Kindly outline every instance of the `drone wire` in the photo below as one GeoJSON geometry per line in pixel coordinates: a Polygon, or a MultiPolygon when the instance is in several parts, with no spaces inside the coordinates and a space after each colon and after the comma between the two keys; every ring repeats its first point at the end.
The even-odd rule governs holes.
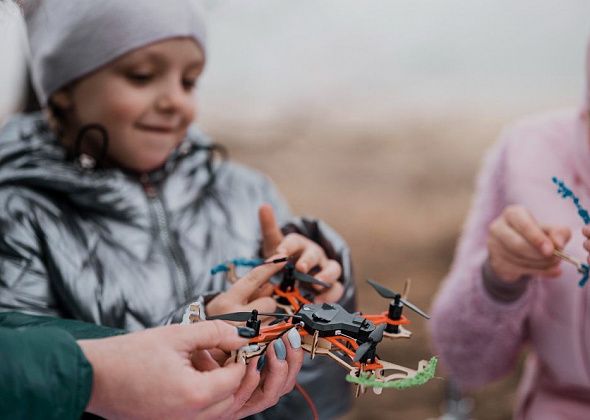
{"type": "Polygon", "coordinates": [[[307,392],[299,383],[295,383],[295,387],[303,397],[310,409],[314,420],[319,420],[319,416],[316,405],[315,404],[308,393],[307,392]]]}

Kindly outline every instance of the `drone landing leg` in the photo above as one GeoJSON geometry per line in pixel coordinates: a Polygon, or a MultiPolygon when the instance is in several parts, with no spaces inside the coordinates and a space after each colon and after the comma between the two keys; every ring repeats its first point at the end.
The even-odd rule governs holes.
{"type": "Polygon", "coordinates": [[[333,353],[329,351],[326,352],[322,354],[325,354],[341,365],[341,366],[350,371],[354,369],[355,368],[337,356],[333,353]]]}
{"type": "Polygon", "coordinates": [[[319,335],[319,331],[316,330],[313,335],[313,339],[311,347],[311,359],[313,360],[315,356],[318,342],[319,335]]]}

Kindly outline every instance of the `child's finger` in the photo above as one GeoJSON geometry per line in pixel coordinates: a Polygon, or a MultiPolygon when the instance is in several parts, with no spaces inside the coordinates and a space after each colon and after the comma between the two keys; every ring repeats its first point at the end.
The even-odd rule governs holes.
{"type": "Polygon", "coordinates": [[[561,226],[548,226],[543,229],[555,245],[560,249],[564,247],[571,238],[571,231],[569,228],[561,226]]]}
{"type": "Polygon", "coordinates": [[[275,252],[278,245],[280,244],[284,237],[278,224],[272,208],[269,204],[263,204],[259,209],[258,214],[262,238],[263,252],[265,258],[270,257],[275,252]]]}
{"type": "Polygon", "coordinates": [[[543,256],[538,250],[529,243],[523,235],[509,224],[503,219],[501,219],[491,225],[491,233],[501,249],[505,250],[505,251],[511,259],[520,259],[533,260],[538,259],[543,256]]]}
{"type": "Polygon", "coordinates": [[[320,266],[328,260],[323,250],[320,246],[308,240],[301,245],[305,245],[304,246],[297,261],[295,265],[296,269],[304,273],[308,273],[310,269],[316,266],[320,266]]]}
{"type": "Polygon", "coordinates": [[[284,238],[280,244],[277,248],[277,253],[283,254],[287,256],[296,256],[300,254],[304,250],[309,239],[299,234],[295,233],[291,233],[284,237],[284,238]]]}
{"type": "MultiPolygon", "coordinates": [[[[342,272],[342,268],[340,264],[336,260],[326,259],[324,263],[320,265],[321,270],[312,276],[329,284],[334,284],[341,276],[342,272]]],[[[325,288],[317,286],[321,288],[317,290],[324,290],[325,288]]]]}
{"type": "Polygon", "coordinates": [[[531,245],[544,256],[550,256],[554,250],[554,246],[550,239],[543,231],[530,213],[525,208],[513,208],[505,210],[506,222],[531,245]]]}
{"type": "Polygon", "coordinates": [[[326,290],[315,297],[314,301],[317,303],[321,303],[325,302],[330,303],[336,302],[344,295],[344,290],[343,285],[339,282],[335,282],[331,288],[326,290]]]}

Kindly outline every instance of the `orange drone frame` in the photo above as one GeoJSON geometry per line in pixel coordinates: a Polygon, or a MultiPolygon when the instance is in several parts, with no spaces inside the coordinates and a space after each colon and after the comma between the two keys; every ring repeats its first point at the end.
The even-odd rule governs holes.
{"type": "MultiPolygon", "coordinates": [[[[407,300],[410,282],[406,281],[403,293],[398,294],[371,280],[367,282],[383,297],[390,299],[389,310],[378,314],[364,315],[359,312],[352,313],[336,303],[317,304],[303,295],[296,285],[297,281],[329,288],[329,285],[307,274],[296,271],[290,260],[282,271],[283,277],[280,283],[274,286],[273,296],[284,313],[264,314],[255,310],[251,312],[239,312],[208,317],[208,319],[219,319],[229,321],[246,322],[246,326],[254,329],[256,336],[251,339],[248,345],[234,354],[235,359],[245,361],[264,353],[269,343],[278,338],[294,327],[298,330],[302,340],[302,348],[311,354],[312,359],[317,355],[324,355],[331,358],[350,372],[345,379],[356,384],[356,397],[370,387],[376,394],[380,394],[383,388],[404,388],[423,384],[434,376],[437,361],[434,357],[429,361],[420,361],[417,369],[411,369],[380,359],[376,354],[376,348],[383,338],[411,338],[411,332],[403,327],[411,322],[401,313],[405,305],[426,319],[430,318],[424,312],[407,300]],[[259,316],[277,318],[269,325],[262,325],[259,316]]],[[[242,260],[234,260],[218,266],[212,270],[213,274],[220,271],[228,272],[228,278],[231,283],[237,281],[236,264],[255,266],[265,262],[260,261],[244,264],[242,260]]],[[[265,263],[275,263],[288,261],[283,258],[265,263]]]]}

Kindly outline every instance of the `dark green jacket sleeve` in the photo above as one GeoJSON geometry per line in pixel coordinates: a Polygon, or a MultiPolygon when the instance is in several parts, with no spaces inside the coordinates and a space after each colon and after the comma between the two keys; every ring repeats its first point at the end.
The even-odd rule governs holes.
{"type": "Polygon", "coordinates": [[[92,368],[72,336],[63,330],[55,327],[35,327],[17,330],[0,327],[0,402],[0,418],[13,419],[76,419],[80,417],[90,398],[92,382],[92,368]]]}
{"type": "Polygon", "coordinates": [[[92,367],[75,341],[77,339],[105,337],[124,333],[122,331],[71,320],[34,316],[17,313],[0,313],[0,419],[79,419],[89,401],[92,384],[92,367]]]}
{"type": "Polygon", "coordinates": [[[54,327],[63,330],[67,332],[76,339],[90,339],[103,338],[127,333],[123,330],[97,325],[75,320],[42,316],[36,316],[15,312],[0,312],[0,327],[15,329],[21,329],[31,327],[54,327]]]}

